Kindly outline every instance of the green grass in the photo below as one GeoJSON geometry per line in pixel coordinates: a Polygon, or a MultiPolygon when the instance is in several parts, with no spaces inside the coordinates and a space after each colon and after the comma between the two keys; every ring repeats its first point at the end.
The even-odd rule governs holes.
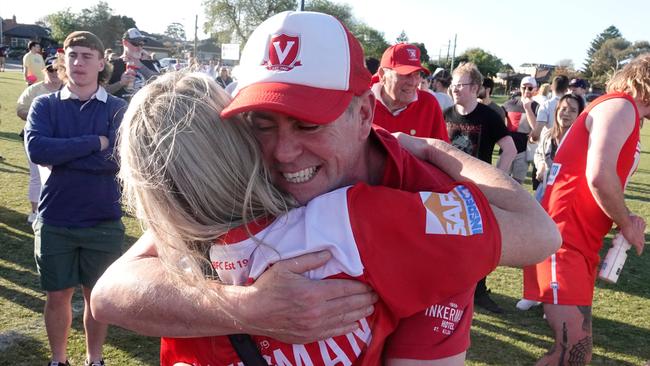
{"type": "MultiPolygon", "coordinates": [[[[26,197],[28,170],[22,144],[18,134],[24,123],[15,116],[15,102],[24,86],[17,72],[0,73],[0,154],[6,158],[0,166],[0,365],[19,364],[37,365],[46,363],[49,356],[49,348],[43,324],[42,313],[45,297],[40,289],[33,259],[33,234],[25,220],[30,206],[26,197]]],[[[640,257],[631,254],[617,285],[597,284],[594,302],[594,365],[641,365],[650,357],[650,268],[647,253],[640,257]]],[[[468,354],[468,365],[530,365],[550,347],[552,340],[550,331],[539,308],[526,312],[517,312],[513,307],[521,295],[522,280],[521,269],[500,268],[488,277],[488,285],[492,288],[495,299],[507,312],[497,316],[480,312],[476,312],[472,333],[472,345],[468,354]]],[[[140,336],[111,326],[105,348],[105,357],[109,365],[154,365],[158,363],[158,339],[140,336]]],[[[650,137],[647,130],[642,132],[644,147],[640,168],[627,188],[626,197],[632,210],[648,219],[650,215],[650,158],[649,153],[650,137]]],[[[80,313],[75,313],[69,344],[69,357],[72,364],[81,365],[85,356],[83,330],[80,313]]],[[[125,220],[130,244],[139,236],[138,224],[128,216],[125,220]]],[[[83,302],[78,294],[74,299],[76,307],[83,302]]]]}

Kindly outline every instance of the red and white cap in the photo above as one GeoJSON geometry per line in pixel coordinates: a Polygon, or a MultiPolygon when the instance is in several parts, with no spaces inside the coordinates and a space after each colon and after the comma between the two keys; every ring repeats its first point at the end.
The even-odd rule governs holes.
{"type": "Polygon", "coordinates": [[[381,59],[380,66],[391,69],[401,75],[407,75],[417,71],[421,71],[428,75],[431,74],[429,70],[421,65],[420,56],[420,50],[417,46],[405,43],[399,43],[388,48],[383,54],[381,59]]]}
{"type": "Polygon", "coordinates": [[[286,114],[304,121],[319,124],[331,123],[345,111],[354,95],[361,95],[369,89],[371,75],[366,68],[362,48],[359,42],[340,21],[330,15],[314,12],[297,12],[287,11],[271,17],[258,26],[248,40],[243,50],[237,73],[238,78],[232,101],[221,113],[221,118],[227,118],[239,113],[255,110],[266,110],[286,114]]]}

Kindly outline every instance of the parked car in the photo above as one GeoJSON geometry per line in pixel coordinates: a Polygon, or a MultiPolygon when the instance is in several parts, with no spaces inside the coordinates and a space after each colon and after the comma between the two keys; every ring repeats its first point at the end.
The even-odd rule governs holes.
{"type": "Polygon", "coordinates": [[[188,66],[186,62],[177,58],[163,58],[159,60],[158,60],[160,64],[162,69],[166,71],[177,71],[185,68],[188,66]]]}

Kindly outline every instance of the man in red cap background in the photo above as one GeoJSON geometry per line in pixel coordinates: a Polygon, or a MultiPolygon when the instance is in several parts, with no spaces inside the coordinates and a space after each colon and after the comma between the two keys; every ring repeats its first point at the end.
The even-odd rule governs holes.
{"type": "Polygon", "coordinates": [[[373,123],[382,127],[391,132],[401,132],[420,137],[430,137],[449,142],[442,111],[438,102],[434,96],[418,89],[422,74],[429,75],[430,71],[421,65],[419,48],[414,45],[403,43],[399,43],[388,48],[383,54],[378,72],[379,82],[371,87],[376,99],[375,112],[373,123]]]}

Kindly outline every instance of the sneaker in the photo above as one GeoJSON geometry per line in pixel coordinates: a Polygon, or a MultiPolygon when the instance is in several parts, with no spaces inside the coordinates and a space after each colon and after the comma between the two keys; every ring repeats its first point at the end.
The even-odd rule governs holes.
{"type": "Polygon", "coordinates": [[[500,314],[504,312],[503,311],[498,304],[491,299],[489,295],[491,291],[487,290],[485,294],[479,295],[475,295],[474,300],[474,304],[477,306],[496,314],[500,314]]]}
{"type": "Polygon", "coordinates": [[[541,304],[541,302],[527,299],[524,298],[517,302],[516,307],[518,309],[522,311],[526,311],[535,306],[537,306],[541,304]]]}
{"type": "Polygon", "coordinates": [[[86,359],[84,362],[84,366],[104,366],[105,364],[103,359],[99,360],[101,361],[90,362],[90,361],[86,359]]]}
{"type": "Polygon", "coordinates": [[[65,363],[56,361],[50,361],[48,364],[48,366],[70,366],[70,364],[68,360],[66,360],[65,363]]]}
{"type": "Polygon", "coordinates": [[[27,221],[30,225],[31,224],[36,220],[37,214],[36,212],[32,212],[32,213],[28,215],[27,221]]]}

